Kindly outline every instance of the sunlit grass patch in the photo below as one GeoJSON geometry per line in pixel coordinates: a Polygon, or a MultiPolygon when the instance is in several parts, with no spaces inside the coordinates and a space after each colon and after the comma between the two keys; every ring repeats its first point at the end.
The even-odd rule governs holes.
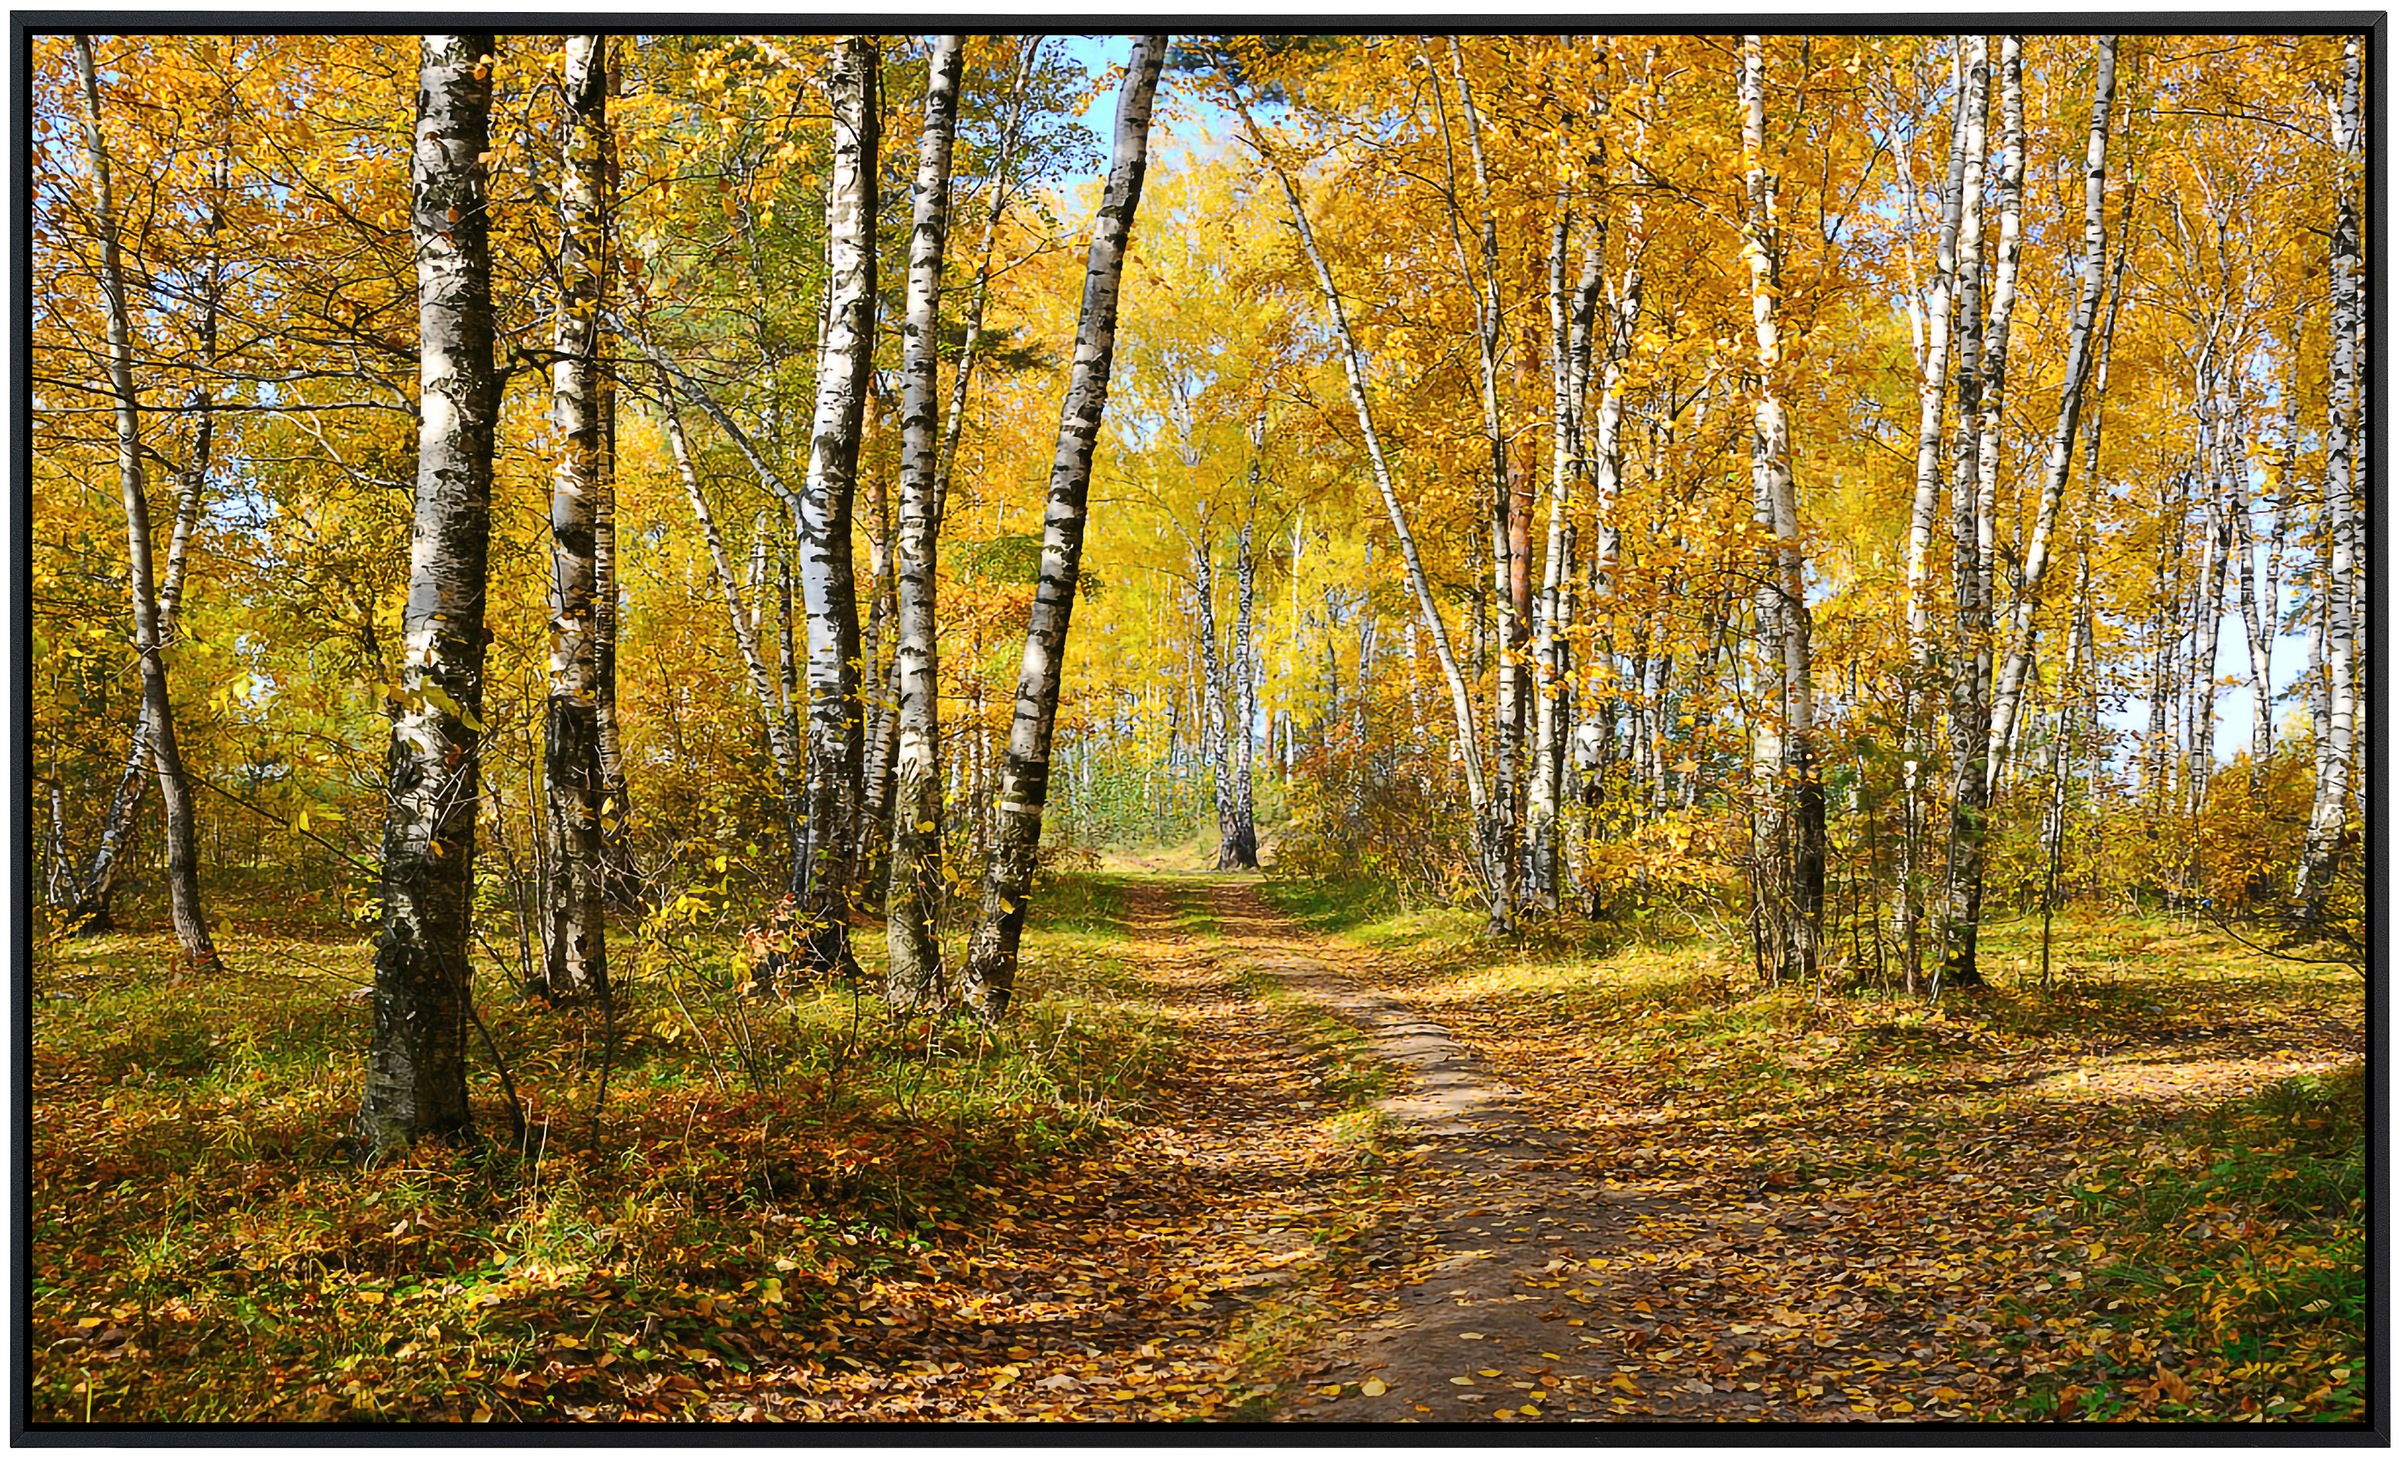
{"type": "MultiPolygon", "coordinates": [[[[478,967],[477,1003],[523,1103],[513,1117],[485,1047],[470,1044],[478,1140],[360,1167],[346,1137],[370,1028],[365,944],[220,935],[233,971],[167,981],[167,938],[122,934],[47,947],[37,968],[33,1085],[33,1421],[692,1415],[770,1354],[833,1351],[836,1315],[878,1271],[918,1269],[995,1198],[1142,1117],[1169,1035],[1122,962],[1121,887],[1045,877],[1011,1020],[995,1034],[961,1018],[893,1017],[863,989],[799,984],[781,998],[741,998],[732,922],[645,944],[619,933],[615,1008],[540,1011],[519,1000],[498,967],[478,967]]],[[[878,984],[880,935],[858,928],[869,988],[878,984]]]]}

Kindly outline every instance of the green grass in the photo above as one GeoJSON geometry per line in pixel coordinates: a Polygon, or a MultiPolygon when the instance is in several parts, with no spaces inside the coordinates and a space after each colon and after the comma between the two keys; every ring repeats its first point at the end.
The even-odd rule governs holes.
{"type": "MultiPolygon", "coordinates": [[[[2088,1217],[2117,1232],[2115,1257],[2092,1273],[2088,1298],[2113,1312],[2105,1327],[2122,1330],[2143,1322],[2168,1332],[2192,1361],[2226,1375],[2221,1390],[2188,1400],[2169,1399],[2172,1412],[2224,1417],[2247,1411],[2278,1417],[2300,1412],[2323,1422],[2363,1417],[2365,1398],[2365,1080],[2363,1063],[2321,1073],[2297,1075],[2175,1121],[2143,1151],[2078,1172],[2073,1193],[2088,1217]]],[[[2105,1390],[2105,1380],[2145,1374],[2105,1371],[2093,1390],[2105,1390]]],[[[2044,1409],[2044,1393],[2029,1398],[2029,1412],[2044,1409]]]]}

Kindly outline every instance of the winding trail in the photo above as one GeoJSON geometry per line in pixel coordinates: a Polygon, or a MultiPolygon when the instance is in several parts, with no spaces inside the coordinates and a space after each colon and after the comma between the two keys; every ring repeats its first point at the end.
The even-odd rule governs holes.
{"type": "Polygon", "coordinates": [[[1216,926],[1207,952],[1356,1029],[1358,1050],[1389,1066],[1399,1087],[1373,1105],[1386,1121],[1385,1141],[1404,1153],[1403,1187],[1390,1191],[1376,1238],[1408,1250],[1408,1264],[1381,1281],[1381,1311],[1326,1347],[1276,1415],[1299,1420],[1363,1421],[1636,1417],[1709,1421],[1759,1417],[1764,1406],[1754,1394],[1695,1375],[1673,1390],[1655,1391],[1616,1371],[1625,1329],[1650,1326],[1642,1309],[1658,1278],[1592,1276],[1586,1263],[1597,1253],[1619,1251],[1637,1218],[1677,1214],[1671,1199],[1609,1191],[1595,1174],[1585,1138],[1553,1124],[1446,1029],[1364,982],[1340,951],[1296,927],[1264,902],[1253,880],[1199,882],[1193,892],[1216,926]]]}

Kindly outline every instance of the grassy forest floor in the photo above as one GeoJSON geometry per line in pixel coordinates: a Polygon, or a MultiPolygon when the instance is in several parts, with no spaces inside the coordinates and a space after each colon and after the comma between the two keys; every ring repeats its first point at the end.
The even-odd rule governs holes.
{"type": "Polygon", "coordinates": [[[360,1172],[342,1141],[368,1032],[367,949],[355,935],[231,922],[223,977],[164,980],[166,937],[127,933],[47,945],[35,962],[32,1087],[32,1421],[965,1418],[1701,1419],[2358,1418],[2364,1405],[2364,1011],[2354,974],[2266,962],[2211,933],[2146,921],[2062,921],[2057,986],[2027,985],[2022,927],[1997,931],[1998,987],[1933,1009],[1863,994],[1747,991],[1746,974],[1709,946],[1486,945],[1453,913],[1374,916],[1326,887],[1147,871],[1062,877],[1038,896],[1018,1009],[1000,1035],[889,1017],[843,988],[804,989],[784,1003],[737,999],[728,929],[659,935],[621,978],[616,1017],[529,1009],[485,966],[475,1076],[483,1143],[360,1172]],[[495,1049],[531,1113],[520,1132],[492,1069],[495,1049]]]}

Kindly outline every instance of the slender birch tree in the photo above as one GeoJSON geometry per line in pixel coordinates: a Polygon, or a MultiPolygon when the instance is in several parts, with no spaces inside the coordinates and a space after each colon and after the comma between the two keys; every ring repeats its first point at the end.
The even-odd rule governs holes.
{"type": "Polygon", "coordinates": [[[2104,209],[2110,121],[2114,104],[2117,37],[2109,34],[2100,40],[2085,159],[2084,237],[2080,288],[2070,328],[2066,367],[2034,523],[2024,548],[2022,578],[2011,617],[2009,641],[1995,690],[1985,776],[1986,797],[1996,790],[2011,743],[2033,657],[2036,612],[2051,555],[2050,546],[2069,475],[2091,362],[2105,277],[2104,209]]]}
{"type": "Polygon", "coordinates": [[[887,995],[896,1006],[911,1007],[943,996],[941,953],[933,918],[942,901],[939,682],[936,637],[936,552],[940,523],[938,502],[939,314],[964,37],[945,33],[933,42],[915,184],[903,348],[901,493],[896,537],[897,640],[895,654],[898,693],[895,787],[891,803],[889,880],[885,898],[889,952],[887,995]]]}
{"type": "Polygon", "coordinates": [[[807,626],[808,737],[805,837],[794,886],[806,968],[814,972],[849,974],[856,968],[848,943],[858,822],[863,808],[863,717],[859,629],[852,552],[852,517],[862,424],[874,339],[880,54],[873,39],[853,35],[838,41],[827,83],[833,111],[833,153],[827,192],[828,275],[827,324],[819,365],[808,474],[798,498],[800,582],[807,626]]]}
{"type": "Polygon", "coordinates": [[[777,669],[766,663],[758,634],[760,604],[755,597],[763,591],[763,553],[766,543],[765,517],[762,513],[753,541],[756,551],[748,601],[702,486],[681,417],[674,404],[675,387],[662,368],[660,372],[660,420],[673,463],[709,550],[712,570],[727,611],[731,631],[758,706],[788,824],[796,841],[803,814],[798,797],[803,774],[801,746],[790,716],[791,704],[778,686],[777,669]]]}
{"type": "Polygon", "coordinates": [[[563,75],[567,135],[559,189],[559,243],[552,379],[552,422],[561,442],[552,484],[549,690],[545,716],[544,776],[547,811],[544,964],[532,990],[555,1001],[577,1000],[606,992],[604,785],[599,739],[600,664],[597,547],[604,437],[600,327],[605,281],[601,265],[607,206],[605,160],[607,38],[586,33],[566,38],[563,75]]]}
{"type": "MultiPolygon", "coordinates": [[[[1226,95],[1245,129],[1246,139],[1277,180],[1285,198],[1300,245],[1317,282],[1342,359],[1348,391],[1368,455],[1370,469],[1398,545],[1420,618],[1445,679],[1478,842],[1478,864],[1487,906],[1487,928],[1508,926],[1511,904],[1505,852],[1498,835],[1471,694],[1447,624],[1433,591],[1405,510],[1398,496],[1368,392],[1369,372],[1366,357],[1350,325],[1340,292],[1317,241],[1296,183],[1238,93],[1238,83],[1228,74],[1226,95]]],[[[1358,712],[1363,713],[1366,662],[1372,655],[1362,649],[1360,694],[1353,698],[1358,712]]],[[[1372,616],[1362,622],[1362,633],[1373,633],[1372,616]]]]}
{"type": "Polygon", "coordinates": [[[996,834],[983,882],[980,912],[960,980],[967,1004],[988,1021],[1004,1016],[1010,1000],[1049,782],[1050,755],[1066,638],[1079,579],[1092,460],[1108,390],[1123,262],[1146,170],[1150,114],[1168,38],[1152,33],[1136,37],[1119,100],[1113,134],[1111,165],[1094,225],[1078,318],[1077,335],[1049,484],[1040,575],[1032,606],[995,810],[996,834]]]}
{"type": "Polygon", "coordinates": [[[1762,36],[1744,37],[1740,88],[1747,201],[1743,229],[1757,351],[1752,466],[1758,528],[1769,541],[1768,567],[1757,596],[1759,642],[1774,686],[1753,727],[1753,763],[1759,794],[1755,858],[1766,955],[1772,978],[1805,979],[1815,974],[1822,929],[1825,850],[1824,796],[1814,753],[1810,610],[1805,595],[1805,560],[1785,405],[1779,302],[1780,241],[1777,216],[1778,181],[1765,156],[1765,62],[1762,36]]]}
{"type": "Polygon", "coordinates": [[[2354,518],[2359,436],[2354,428],[2360,393],[2361,240],[2354,176],[2361,147],[2361,41],[2354,36],[2345,43],[2343,78],[2334,131],[2338,191],[2330,261],[2331,324],[2324,525],[2325,563],[2319,586],[2324,604],[2322,663],[2327,704],[2309,821],[2294,893],[2305,922],[2322,922],[2345,847],[2356,710],[2354,666],[2358,608],[2352,592],[2357,557],[2354,518]]]}
{"type": "Polygon", "coordinates": [[[1978,670],[1979,646],[1988,635],[1988,604],[1979,604],[1983,581],[1978,453],[1984,382],[1983,178],[1986,161],[1989,63],[1987,38],[1970,38],[1966,65],[1970,103],[1963,135],[1964,162],[1953,322],[1957,425],[1950,469],[1953,627],[1947,666],[1951,763],[1950,818],[1942,908],[1943,962],[1940,976],[1953,986],[1980,986],[1974,946],[1981,910],[1982,758],[1987,748],[1985,682],[1978,670]]]}
{"type": "MultiPolygon", "coordinates": [[[[127,577],[142,694],[142,708],[129,765],[139,762],[145,748],[157,777],[166,833],[170,911],[182,958],[197,969],[214,969],[219,963],[201,903],[194,805],[179,747],[170,696],[153,553],[138,391],[133,372],[132,313],[124,274],[111,163],[103,129],[97,68],[89,34],[74,36],[84,101],[83,132],[93,191],[93,221],[100,247],[101,283],[106,309],[107,373],[114,418],[118,479],[128,542],[127,577]]],[[[130,830],[139,795],[119,792],[126,813],[115,826],[119,851],[130,830]]],[[[113,886],[116,857],[110,854],[103,874],[90,878],[102,893],[113,886]]]]}
{"type": "MultiPolygon", "coordinates": [[[[1941,449],[1955,317],[1954,293],[1959,281],[1959,247],[1967,205],[1967,141],[1972,135],[1980,148],[1988,74],[1981,62],[1981,39],[1963,42],[1955,64],[1955,99],[1935,252],[1925,311],[1927,340],[1919,377],[1919,413],[1915,482],[1906,549],[1906,617],[1911,663],[1902,683],[1903,716],[1909,740],[1903,759],[1903,819],[1894,930],[1901,947],[1905,985],[1914,992],[1919,975],[1920,863],[1925,837],[1920,782],[1931,735],[1930,704],[1936,680],[1933,608],[1929,584],[1930,552],[1943,481],[1941,449]]],[[[1981,153],[1975,159],[1976,176],[1980,178],[1981,153]]]]}

